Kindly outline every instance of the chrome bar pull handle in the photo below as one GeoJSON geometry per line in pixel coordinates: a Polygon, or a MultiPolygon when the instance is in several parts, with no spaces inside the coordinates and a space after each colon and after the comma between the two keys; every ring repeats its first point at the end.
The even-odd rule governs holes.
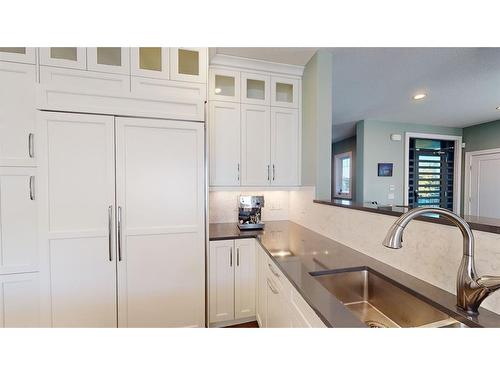
{"type": "Polygon", "coordinates": [[[232,261],[233,255],[233,249],[231,246],[230,251],[230,267],[232,267],[233,259],[232,261]]]}
{"type": "Polygon", "coordinates": [[[270,165],[267,165],[267,180],[270,181],[270,165]]]}
{"type": "Polygon", "coordinates": [[[29,196],[30,200],[34,201],[35,199],[35,176],[30,176],[29,179],[29,196]]]}
{"type": "Polygon", "coordinates": [[[240,257],[239,255],[240,251],[239,253],[239,248],[237,248],[237,252],[236,263],[237,267],[239,267],[239,261],[240,257]]]}
{"type": "Polygon", "coordinates": [[[268,263],[268,267],[273,274],[274,275],[279,278],[280,276],[280,274],[275,271],[271,264],[268,263]]]}
{"type": "Polygon", "coordinates": [[[29,156],[30,158],[34,158],[34,133],[29,133],[28,140],[28,150],[29,156]]]}
{"type": "Polygon", "coordinates": [[[272,284],[269,279],[267,279],[267,283],[271,291],[275,294],[279,294],[279,291],[276,289],[275,288],[272,284]]]}
{"type": "Polygon", "coordinates": [[[238,163],[237,166],[237,174],[238,172],[237,177],[237,181],[240,181],[240,163],[238,163]]]}
{"type": "Polygon", "coordinates": [[[109,257],[109,261],[111,261],[113,260],[112,253],[112,227],[113,217],[112,219],[113,206],[111,205],[109,205],[108,210],[108,247],[109,257]]]}
{"type": "Polygon", "coordinates": [[[118,210],[117,227],[117,233],[118,261],[122,261],[122,232],[122,210],[121,206],[118,206],[118,210]]]}
{"type": "Polygon", "coordinates": [[[273,182],[275,179],[275,166],[273,163],[273,182]]]}

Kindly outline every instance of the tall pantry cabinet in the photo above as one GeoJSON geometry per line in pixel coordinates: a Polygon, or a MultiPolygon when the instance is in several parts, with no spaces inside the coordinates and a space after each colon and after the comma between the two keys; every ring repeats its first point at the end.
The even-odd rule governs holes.
{"type": "Polygon", "coordinates": [[[35,119],[35,89],[36,79],[35,50],[23,48],[0,48],[0,327],[31,327],[39,325],[39,267],[37,249],[37,208],[38,199],[35,188],[37,175],[36,151],[34,145],[35,119]]]}
{"type": "Polygon", "coordinates": [[[178,327],[182,326],[199,327],[205,325],[205,185],[204,105],[207,92],[208,52],[206,48],[164,48],[84,47],[15,48],[0,47],[0,327],[178,327]]]}

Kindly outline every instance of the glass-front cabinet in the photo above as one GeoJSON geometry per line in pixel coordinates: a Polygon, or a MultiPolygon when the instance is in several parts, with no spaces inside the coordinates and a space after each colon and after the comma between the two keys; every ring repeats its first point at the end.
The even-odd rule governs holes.
{"type": "Polygon", "coordinates": [[[87,48],[87,68],[89,71],[93,71],[109,73],[125,74],[129,74],[130,70],[129,60],[129,48],[115,47],[96,47],[92,48],[87,48]]]}
{"type": "Polygon", "coordinates": [[[213,69],[210,71],[209,94],[209,99],[212,100],[228,101],[233,102],[240,102],[240,72],[230,70],[220,69],[213,69]]]}
{"type": "Polygon", "coordinates": [[[0,47],[0,61],[16,62],[32,64],[36,64],[36,48],[18,47],[0,47]]]}
{"type": "Polygon", "coordinates": [[[142,47],[138,48],[130,48],[131,60],[131,75],[141,77],[164,79],[169,79],[169,48],[161,47],[142,47]]]}
{"type": "Polygon", "coordinates": [[[87,68],[86,59],[86,48],[74,47],[50,47],[48,48],[40,48],[40,64],[50,66],[70,68],[79,69],[85,70],[87,68]]]}
{"type": "Polygon", "coordinates": [[[241,102],[247,104],[251,104],[270,105],[270,76],[250,73],[241,73],[241,84],[242,88],[241,95],[241,102]]]}
{"type": "Polygon", "coordinates": [[[180,47],[178,48],[170,48],[170,79],[174,80],[183,81],[204,83],[206,81],[208,66],[208,52],[207,48],[202,48],[180,47]]]}
{"type": "Polygon", "coordinates": [[[299,108],[299,80],[291,78],[284,77],[272,76],[271,79],[271,106],[294,108],[299,108]]]}

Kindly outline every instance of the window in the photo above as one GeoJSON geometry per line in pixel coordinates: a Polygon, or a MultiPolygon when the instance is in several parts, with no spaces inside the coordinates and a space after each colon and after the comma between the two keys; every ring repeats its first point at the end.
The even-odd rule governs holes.
{"type": "Polygon", "coordinates": [[[334,176],[335,184],[335,190],[334,197],[339,198],[348,199],[352,199],[352,172],[353,168],[352,157],[352,152],[348,152],[340,154],[334,156],[334,168],[335,178],[334,176]]]}

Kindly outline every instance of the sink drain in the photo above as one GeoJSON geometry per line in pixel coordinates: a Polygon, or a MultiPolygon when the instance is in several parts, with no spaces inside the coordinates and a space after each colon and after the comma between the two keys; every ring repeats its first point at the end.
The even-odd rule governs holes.
{"type": "Polygon", "coordinates": [[[365,324],[370,328],[388,328],[388,326],[387,326],[382,323],[376,321],[370,320],[366,321],[365,320],[365,324]]]}

